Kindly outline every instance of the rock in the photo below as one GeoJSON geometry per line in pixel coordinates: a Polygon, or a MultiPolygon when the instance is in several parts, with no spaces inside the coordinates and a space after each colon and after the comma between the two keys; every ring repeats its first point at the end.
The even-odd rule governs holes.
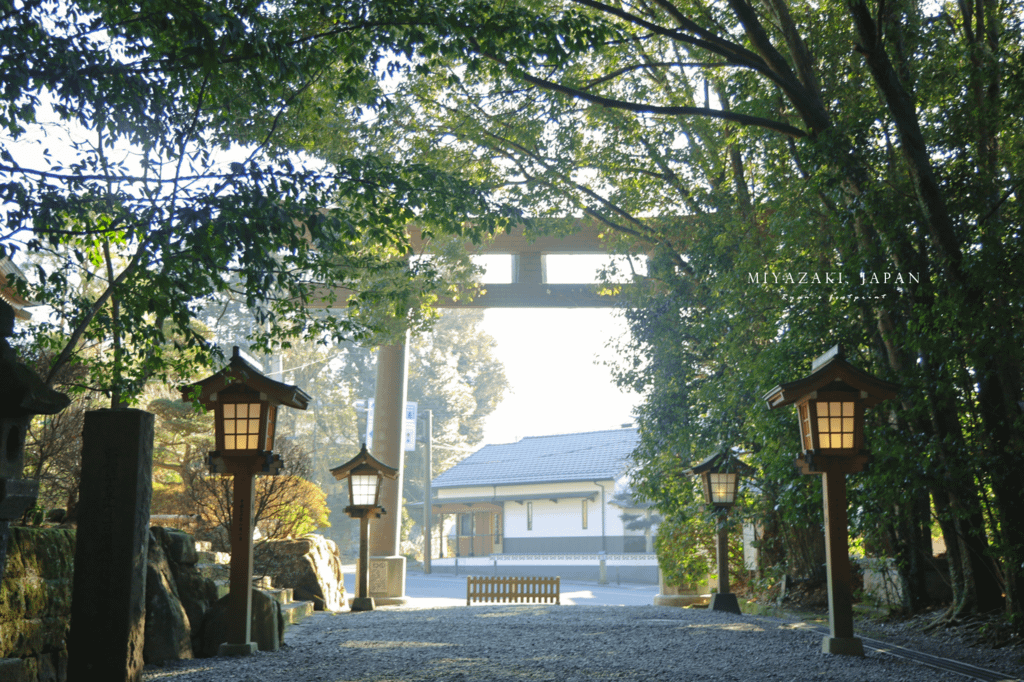
{"type": "MultiPolygon", "coordinates": [[[[251,628],[251,641],[256,642],[260,651],[277,651],[283,643],[285,624],[280,604],[264,592],[254,589],[252,593],[251,628]]],[[[204,615],[199,628],[199,637],[201,644],[196,652],[197,656],[208,657],[216,656],[220,645],[227,641],[226,628],[227,605],[230,595],[225,595],[214,604],[204,615]]]]}
{"type": "Polygon", "coordinates": [[[254,590],[252,608],[252,628],[251,632],[252,640],[256,642],[260,651],[277,651],[284,642],[285,623],[280,603],[262,590],[254,590]]]}
{"type": "Polygon", "coordinates": [[[231,545],[229,535],[227,529],[223,526],[219,525],[197,534],[196,539],[210,545],[210,551],[227,552],[231,552],[231,545]]]}
{"type": "Polygon", "coordinates": [[[275,586],[279,588],[292,588],[296,599],[312,601],[317,610],[341,611],[345,603],[345,596],[341,561],[334,542],[320,535],[311,534],[295,540],[276,540],[259,543],[255,549],[255,573],[270,576],[275,586]]]}
{"type": "Polygon", "coordinates": [[[217,600],[217,587],[214,580],[202,576],[195,565],[186,565],[170,563],[171,571],[176,583],[180,602],[193,626],[192,630],[193,652],[200,646],[198,639],[198,633],[195,625],[199,623],[206,612],[217,600]]]}
{"type": "Polygon", "coordinates": [[[46,655],[38,657],[38,682],[57,682],[61,679],[58,675],[58,671],[51,656],[46,655]]]}
{"type": "Polygon", "coordinates": [[[7,682],[36,682],[38,675],[37,661],[33,658],[6,658],[0,660],[0,680],[7,682]]]}
{"type": "Polygon", "coordinates": [[[146,611],[143,659],[146,664],[161,664],[169,660],[191,659],[193,654],[192,649],[190,620],[180,601],[175,581],[163,547],[163,529],[157,528],[150,531],[146,580],[146,611]]]}
{"type": "Polygon", "coordinates": [[[157,541],[162,547],[178,599],[190,625],[190,632],[192,655],[198,655],[197,651],[201,646],[197,627],[206,611],[217,601],[217,588],[214,580],[202,576],[196,565],[198,559],[194,540],[191,535],[179,530],[153,526],[151,538],[157,541]]]}
{"type": "Polygon", "coordinates": [[[194,538],[189,534],[179,530],[167,528],[161,528],[164,548],[169,562],[185,566],[194,566],[198,561],[198,557],[194,538]]]}

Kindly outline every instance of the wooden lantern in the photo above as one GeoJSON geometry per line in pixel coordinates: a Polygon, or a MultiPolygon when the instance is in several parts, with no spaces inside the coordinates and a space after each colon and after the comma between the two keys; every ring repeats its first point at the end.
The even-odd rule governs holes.
{"type": "Polygon", "coordinates": [[[355,510],[370,509],[379,509],[381,485],[384,478],[397,479],[398,470],[380,462],[372,456],[363,443],[362,449],[356,456],[344,464],[330,470],[331,474],[338,480],[348,480],[350,507],[355,510]]]}
{"type": "Polygon", "coordinates": [[[874,377],[847,363],[841,347],[837,345],[814,361],[811,375],[796,381],[778,385],[763,396],[769,407],[773,409],[792,404],[796,404],[801,438],[801,448],[797,463],[804,474],[831,472],[854,473],[863,471],[870,459],[864,450],[864,425],[865,409],[895,396],[899,386],[874,377]]]}
{"type": "Polygon", "coordinates": [[[702,482],[705,502],[718,508],[729,509],[735,502],[738,486],[739,474],[748,475],[753,472],[752,468],[740,460],[728,449],[723,449],[719,452],[709,457],[699,464],[686,471],[688,475],[700,477],[702,482]]]}
{"type": "Polygon", "coordinates": [[[260,368],[235,346],[229,365],[218,373],[182,389],[183,400],[190,401],[196,389],[199,389],[198,402],[215,413],[215,450],[210,453],[210,473],[229,473],[224,458],[259,458],[262,462],[260,474],[277,474],[281,467],[280,457],[273,455],[275,440],[277,410],[280,405],[302,410],[306,410],[312,398],[299,387],[278,382],[263,375],[260,368]]]}
{"type": "Polygon", "coordinates": [[[273,453],[277,409],[280,405],[305,410],[312,398],[300,388],[265,377],[256,362],[234,347],[229,365],[215,374],[194,384],[182,388],[183,401],[190,402],[197,397],[201,405],[215,412],[216,450],[209,453],[210,473],[232,475],[232,515],[229,535],[231,546],[230,582],[226,632],[228,641],[221,645],[217,655],[251,654],[256,650],[256,643],[251,641],[251,610],[254,501],[255,492],[254,479],[257,474],[278,474],[282,466],[281,458],[273,453]]]}
{"type": "Polygon", "coordinates": [[[849,559],[847,520],[846,474],[863,471],[871,459],[864,449],[864,410],[896,395],[899,386],[876,378],[854,367],[845,361],[841,347],[837,345],[813,362],[811,375],[803,379],[777,386],[764,395],[770,409],[792,404],[797,406],[802,448],[796,462],[803,474],[822,474],[826,549],[830,634],[822,639],[823,653],[863,656],[862,640],[854,636],[852,600],[852,576],[849,559]]]}
{"type": "Polygon", "coordinates": [[[357,574],[356,594],[349,607],[354,611],[366,611],[375,609],[374,599],[369,596],[368,584],[369,562],[369,520],[371,516],[378,516],[386,511],[379,505],[383,478],[398,479],[398,469],[386,465],[373,458],[364,443],[361,450],[355,457],[344,464],[330,470],[332,475],[338,480],[348,480],[350,505],[343,510],[351,517],[360,520],[360,550],[357,574]]]}

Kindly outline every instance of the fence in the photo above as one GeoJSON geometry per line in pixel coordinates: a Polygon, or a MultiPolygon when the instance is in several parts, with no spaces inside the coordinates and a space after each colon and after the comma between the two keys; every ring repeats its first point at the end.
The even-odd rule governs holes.
{"type": "Polygon", "coordinates": [[[531,577],[471,577],[467,577],[467,607],[473,601],[496,603],[549,603],[560,604],[560,577],[549,578],[531,577]]]}

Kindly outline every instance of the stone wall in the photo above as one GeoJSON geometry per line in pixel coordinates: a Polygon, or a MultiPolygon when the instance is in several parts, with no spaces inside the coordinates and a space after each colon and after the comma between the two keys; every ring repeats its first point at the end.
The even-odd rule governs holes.
{"type": "Polygon", "coordinates": [[[72,530],[12,527],[6,573],[0,589],[0,679],[29,682],[66,679],[67,660],[66,641],[71,611],[71,598],[75,534],[72,530]]]}
{"type": "MultiPolygon", "coordinates": [[[[4,682],[65,682],[67,677],[67,640],[70,620],[76,532],[68,529],[16,527],[11,528],[7,567],[0,591],[0,679],[4,682]]],[[[196,567],[197,559],[193,537],[180,531],[156,527],[150,530],[146,597],[147,609],[144,661],[148,664],[200,655],[200,644],[196,626],[218,597],[213,581],[200,575],[196,567]]]]}

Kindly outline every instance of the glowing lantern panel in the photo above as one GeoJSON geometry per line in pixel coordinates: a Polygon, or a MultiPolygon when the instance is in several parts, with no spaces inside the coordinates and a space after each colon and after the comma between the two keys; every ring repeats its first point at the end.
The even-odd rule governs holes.
{"type": "Polygon", "coordinates": [[[262,449],[259,444],[261,403],[226,403],[224,407],[223,425],[224,429],[224,450],[257,450],[262,449]]]}
{"type": "Polygon", "coordinates": [[[820,449],[850,449],[854,447],[854,402],[820,402],[816,403],[820,449]]]}
{"type": "Polygon", "coordinates": [[[377,498],[377,493],[380,477],[376,472],[369,474],[355,474],[350,477],[351,493],[352,497],[351,504],[357,506],[372,506],[376,504],[377,498]]]}
{"type": "Polygon", "coordinates": [[[709,479],[711,500],[713,504],[731,504],[735,503],[737,480],[738,477],[736,473],[709,473],[709,479]]]}

